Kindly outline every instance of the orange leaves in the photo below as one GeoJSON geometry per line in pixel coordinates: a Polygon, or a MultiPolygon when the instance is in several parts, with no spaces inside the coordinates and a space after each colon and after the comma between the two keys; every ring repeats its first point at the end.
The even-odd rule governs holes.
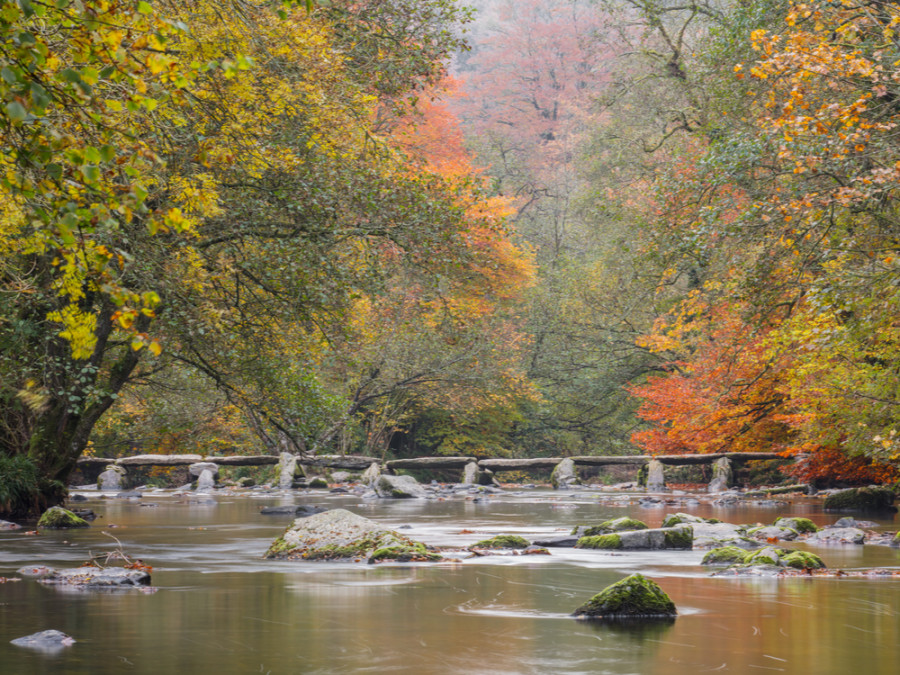
{"type": "Polygon", "coordinates": [[[630,393],[643,400],[638,415],[653,425],[651,429],[635,433],[631,440],[652,454],[661,453],[743,451],[768,451],[786,441],[786,427],[774,416],[782,408],[783,398],[778,390],[778,366],[766,356],[765,331],[755,330],[740,318],[739,308],[723,304],[708,307],[702,315],[695,312],[700,306],[696,297],[685,304],[696,306],[687,314],[681,310],[683,316],[692,316],[689,333],[683,330],[678,352],[682,359],[669,362],[670,375],[650,377],[645,384],[631,388],[630,393]]]}

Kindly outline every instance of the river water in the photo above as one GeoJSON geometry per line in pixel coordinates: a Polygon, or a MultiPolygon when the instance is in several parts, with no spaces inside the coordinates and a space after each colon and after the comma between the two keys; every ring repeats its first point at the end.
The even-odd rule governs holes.
{"type": "MultiPolygon", "coordinates": [[[[708,672],[896,675],[900,666],[900,586],[898,578],[712,578],[700,563],[703,551],[613,552],[553,549],[550,556],[489,556],[436,564],[355,564],[272,561],[260,557],[293,518],[260,515],[262,506],[297,503],[346,508],[432,545],[466,545],[499,533],[516,533],[530,539],[566,534],[574,526],[629,514],[657,527],[667,513],[681,511],[737,523],[771,523],[777,515],[804,515],[822,526],[838,519],[813,503],[795,502],[783,508],[643,507],[626,494],[608,498],[588,490],[562,494],[544,490],[513,491],[482,501],[360,501],[358,497],[324,493],[190,497],[159,491],[137,501],[94,497],[84,505],[101,515],[87,531],[0,532],[0,577],[11,577],[23,565],[76,566],[92,555],[118,546],[104,531],[116,536],[128,555],[152,566],[154,592],[68,593],[27,580],[0,584],[0,673],[157,673],[492,673],[627,673],[676,675],[708,672]],[[675,602],[680,615],[671,625],[598,625],[572,620],[569,613],[602,588],[636,571],[656,580],[675,602]],[[11,646],[8,640],[51,628],[70,634],[78,643],[54,656],[11,646]]],[[[900,550],[876,546],[798,546],[818,553],[832,569],[900,568],[900,550]]],[[[877,520],[880,529],[893,531],[898,527],[891,518],[877,520]]]]}

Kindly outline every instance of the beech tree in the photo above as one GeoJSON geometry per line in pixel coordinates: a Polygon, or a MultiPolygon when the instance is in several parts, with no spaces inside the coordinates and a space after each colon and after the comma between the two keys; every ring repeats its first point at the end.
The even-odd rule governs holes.
{"type": "MultiPolygon", "coordinates": [[[[466,232],[480,220],[487,242],[503,228],[489,219],[467,215],[479,197],[437,174],[413,170],[390,142],[371,127],[381,105],[389,109],[442,75],[442,57],[460,45],[449,23],[465,18],[449,3],[438,1],[405,7],[374,0],[348,9],[283,7],[277,16],[266,2],[234,4],[226,15],[215,3],[175,4],[95,0],[70,6],[18,5],[2,14],[5,155],[3,237],[14,245],[4,251],[2,340],[4,456],[30,461],[45,479],[37,498],[3,500],[5,511],[17,514],[61,499],[65,480],[87,443],[91,431],[129,381],[148,378],[173,358],[203,373],[249,412],[252,392],[247,375],[263,359],[288,355],[295,377],[284,385],[315,398],[315,374],[305,369],[362,292],[377,295],[400,269],[430,285],[466,276],[465,268],[481,254],[468,245],[466,232]]],[[[282,414],[261,402],[253,414],[290,438],[299,434],[282,414]]]]}

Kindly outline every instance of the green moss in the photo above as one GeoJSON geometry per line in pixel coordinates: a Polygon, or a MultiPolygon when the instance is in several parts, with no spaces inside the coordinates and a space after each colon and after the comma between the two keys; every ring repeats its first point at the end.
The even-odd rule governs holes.
{"type": "Polygon", "coordinates": [[[782,517],[777,519],[774,524],[776,526],[790,528],[801,534],[806,533],[813,533],[818,531],[819,529],[812,521],[806,518],[798,517],[794,517],[786,518],[782,517]]]}
{"type": "Polygon", "coordinates": [[[894,537],[892,540],[892,546],[900,546],[900,532],[898,532],[894,537]]]}
{"type": "Polygon", "coordinates": [[[527,548],[530,544],[527,540],[521,537],[513,535],[498,535],[490,539],[479,541],[471,547],[476,548],[501,548],[520,549],[527,548]]]}
{"type": "Polygon", "coordinates": [[[704,518],[682,513],[677,513],[673,514],[668,514],[663,521],[661,527],[664,528],[673,527],[680,524],[703,523],[715,524],[723,522],[721,520],[714,518],[704,518]]]}
{"type": "Polygon", "coordinates": [[[420,542],[414,542],[411,544],[401,544],[380,548],[374,551],[369,557],[369,563],[373,563],[387,560],[400,562],[421,561],[434,561],[441,560],[442,556],[436,553],[430,551],[420,542]]]}
{"type": "Polygon", "coordinates": [[[748,553],[745,558],[744,563],[748,565],[781,565],[781,559],[790,551],[773,547],[766,547],[757,551],[748,553]]]}
{"type": "Polygon", "coordinates": [[[598,620],[637,618],[651,619],[674,618],[677,614],[674,603],[656,583],[637,573],[607,587],[573,612],[575,617],[598,620]]]}
{"type": "Polygon", "coordinates": [[[666,530],[665,537],[666,547],[672,549],[691,549],[693,546],[693,529],[690,527],[679,527],[666,530]]]}
{"type": "Polygon", "coordinates": [[[47,529],[64,529],[89,527],[89,523],[73,513],[61,507],[53,506],[43,513],[38,522],[37,527],[47,529]]]}
{"type": "Polygon", "coordinates": [[[890,488],[882,487],[864,487],[840,491],[827,496],[824,503],[825,511],[866,511],[893,510],[894,492],[890,488]]]}
{"type": "MultiPolygon", "coordinates": [[[[649,528],[644,522],[628,517],[622,517],[608,520],[596,526],[589,527],[584,531],[583,536],[593,536],[615,532],[628,531],[633,531],[647,529],[649,528]]],[[[577,533],[577,528],[573,533],[577,533]]]]}
{"type": "Polygon", "coordinates": [[[307,486],[308,488],[321,489],[327,489],[329,486],[328,482],[322,477],[314,477],[308,481],[307,486]]]}
{"type": "Polygon", "coordinates": [[[728,565],[744,563],[748,552],[735,546],[726,546],[717,548],[711,550],[706,554],[701,562],[702,565],[728,565]]]}
{"type": "Polygon", "coordinates": [[[827,567],[820,557],[812,553],[798,550],[791,550],[785,555],[781,557],[781,563],[785,566],[798,569],[821,569],[827,567]]]}
{"type": "Polygon", "coordinates": [[[621,549],[623,546],[621,538],[618,534],[606,534],[591,536],[584,536],[578,539],[575,548],[606,549],[621,549]]]}

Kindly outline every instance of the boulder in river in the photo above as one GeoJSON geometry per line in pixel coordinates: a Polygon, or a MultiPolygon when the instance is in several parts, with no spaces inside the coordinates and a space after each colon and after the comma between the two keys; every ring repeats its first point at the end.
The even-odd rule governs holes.
{"type": "Polygon", "coordinates": [[[592,536],[585,536],[578,540],[576,547],[581,548],[623,550],[652,550],[675,549],[691,549],[693,545],[693,531],[691,526],[683,525],[678,527],[628,531],[592,536]]]}
{"type": "Polygon", "coordinates": [[[375,481],[373,487],[377,495],[382,498],[424,498],[428,496],[426,489],[411,476],[400,475],[398,476],[382,474],[375,481]]]}
{"type": "Polygon", "coordinates": [[[432,561],[441,559],[440,555],[428,550],[424,544],[408,538],[373,521],[343,509],[333,509],[322,513],[295,520],[282,536],[273,542],[264,557],[311,561],[322,560],[346,560],[375,562],[384,560],[409,561],[432,561]]]}
{"type": "Polygon", "coordinates": [[[57,653],[67,647],[73,645],[76,641],[71,637],[61,631],[50,629],[22,637],[11,640],[11,644],[21,647],[31,649],[49,654],[57,653]]]}
{"type": "Polygon", "coordinates": [[[41,516],[37,524],[38,529],[64,529],[89,527],[89,523],[72,512],[59,506],[54,506],[46,510],[41,516]]]}
{"type": "Polygon", "coordinates": [[[472,545],[472,548],[507,549],[527,549],[530,545],[526,539],[516,535],[498,535],[490,539],[480,541],[472,545]]]}
{"type": "Polygon", "coordinates": [[[824,503],[824,511],[862,511],[866,512],[885,511],[897,511],[893,504],[895,496],[893,489],[877,486],[869,487],[853,488],[833,493],[827,496],[824,503]]]}
{"type": "Polygon", "coordinates": [[[28,566],[17,571],[20,575],[34,578],[42,584],[71,588],[93,590],[132,588],[142,586],[149,586],[151,579],[150,575],[146,569],[132,569],[120,567],[101,568],[97,567],[85,567],[58,569],[42,566],[28,566]]]}
{"type": "Polygon", "coordinates": [[[807,539],[807,543],[836,544],[851,544],[860,545],[865,542],[865,532],[858,528],[850,527],[844,528],[825,528],[810,535],[807,539]]]}
{"type": "Polygon", "coordinates": [[[22,529],[22,526],[12,522],[4,520],[0,520],[0,530],[15,530],[22,529]]]}
{"type": "Polygon", "coordinates": [[[725,565],[725,566],[743,563],[747,555],[747,551],[741,548],[734,546],[725,546],[710,550],[705,555],[701,562],[702,565],[725,565]]]}
{"type": "Polygon", "coordinates": [[[285,505],[283,506],[273,506],[265,507],[260,510],[260,515],[292,515],[297,518],[308,517],[326,511],[326,508],[308,505],[285,505]]]}
{"type": "Polygon", "coordinates": [[[607,520],[595,526],[579,526],[574,529],[572,533],[581,536],[593,536],[617,532],[627,531],[644,530],[649,527],[642,521],[627,517],[621,517],[607,520]]]}
{"type": "Polygon", "coordinates": [[[813,533],[819,529],[811,520],[801,517],[779,517],[774,524],[776,526],[789,528],[800,534],[813,533]]]}
{"type": "Polygon", "coordinates": [[[634,574],[609,586],[578,608],[573,614],[576,618],[590,620],[608,620],[639,619],[644,620],[673,619],[678,615],[674,604],[667,594],[653,581],[644,577],[640,574],[634,574]]]}
{"type": "Polygon", "coordinates": [[[826,565],[818,555],[806,551],[768,546],[754,552],[744,552],[742,561],[738,559],[739,550],[735,549],[716,549],[708,553],[704,558],[702,564],[711,565],[722,564],[731,559],[735,560],[727,569],[714,574],[729,576],[766,576],[783,573],[787,570],[799,570],[797,571],[824,569],[826,565]]]}
{"type": "Polygon", "coordinates": [[[796,530],[778,525],[764,526],[752,528],[747,531],[748,535],[758,540],[763,541],[770,542],[774,540],[783,541],[792,541],[798,537],[798,533],[796,530]]]}

